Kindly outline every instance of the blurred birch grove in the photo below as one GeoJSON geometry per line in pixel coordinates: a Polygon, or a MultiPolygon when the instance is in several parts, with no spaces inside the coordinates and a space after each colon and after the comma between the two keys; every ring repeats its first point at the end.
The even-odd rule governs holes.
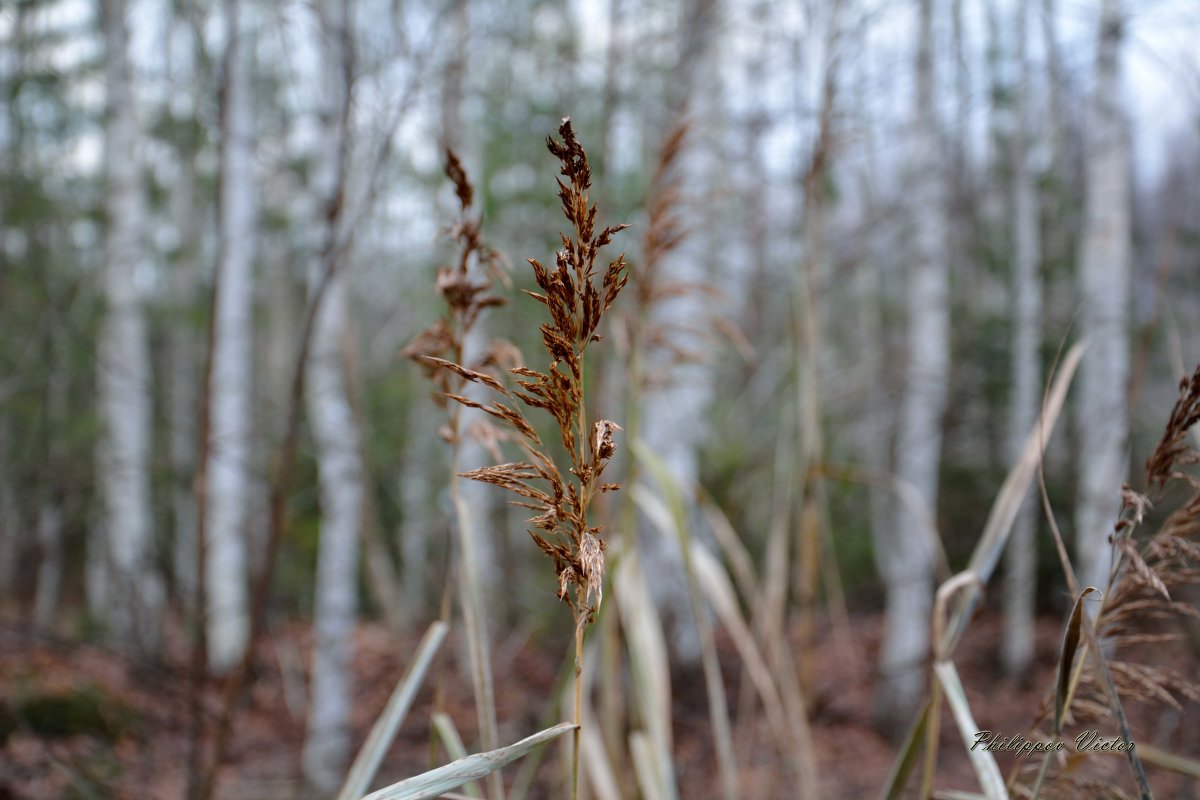
{"type": "MultiPolygon", "coordinates": [[[[551,672],[573,651],[571,620],[528,533],[527,513],[496,488],[454,474],[529,457],[477,407],[447,421],[445,401],[404,349],[443,314],[438,266],[456,263],[461,226],[474,220],[503,267],[489,291],[505,302],[485,309],[458,348],[460,364],[544,363],[531,258],[552,265],[563,226],[546,142],[567,115],[588,153],[601,226],[630,223],[605,250],[625,253],[632,281],[604,320],[581,377],[589,414],[621,425],[605,479],[622,484],[592,504],[608,556],[603,605],[587,633],[583,740],[584,790],[599,798],[673,797],[685,770],[673,745],[671,684],[694,674],[700,691],[674,697],[711,717],[710,796],[838,796],[822,780],[818,694],[839,692],[814,652],[836,647],[871,686],[871,723],[895,744],[927,693],[936,587],[965,566],[1000,488],[1042,415],[1045,391],[1070,343],[1088,342],[1059,425],[1045,440],[1044,491],[1082,586],[1106,586],[1123,482],[1144,492],[1142,471],[1185,375],[1200,356],[1200,9],[1191,0],[111,0],[9,0],[0,4],[0,623],[0,650],[48,642],[110,654],[132,669],[169,670],[192,735],[175,766],[189,797],[237,796],[239,718],[256,686],[286,684],[300,699],[287,786],[247,796],[335,796],[378,708],[362,705],[357,631],[384,629],[402,671],[431,621],[451,624],[442,664],[472,699],[463,727],[465,752],[495,749],[570,716],[569,700],[519,710],[504,702],[517,648],[541,654],[551,672]],[[767,721],[768,778],[755,774],[743,738],[756,715],[767,721]],[[469,208],[445,171],[450,148],[475,189],[469,208]]],[[[1074,601],[1033,479],[982,607],[1002,621],[996,661],[1017,685],[1050,656],[1034,642],[1039,617],[1057,626],[1074,601]]],[[[561,768],[546,765],[532,785],[556,797],[566,791],[561,768]]],[[[492,799],[514,790],[513,768],[475,787],[492,799]]],[[[0,682],[0,727],[19,705],[22,688],[0,682]]]]}

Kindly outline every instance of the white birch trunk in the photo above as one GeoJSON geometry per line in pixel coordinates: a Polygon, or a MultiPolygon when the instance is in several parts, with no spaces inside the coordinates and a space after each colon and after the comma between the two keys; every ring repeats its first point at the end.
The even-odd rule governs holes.
{"type": "MultiPolygon", "coordinates": [[[[168,454],[172,476],[171,503],[174,589],[177,601],[187,614],[194,613],[198,577],[197,502],[195,482],[198,443],[197,428],[199,385],[198,366],[203,354],[198,325],[188,322],[200,294],[200,270],[204,216],[197,208],[196,181],[196,151],[192,145],[179,150],[180,164],[170,191],[169,212],[174,232],[174,246],[170,253],[169,298],[177,322],[171,326],[167,345],[166,396],[169,433],[168,454]]],[[[168,51],[168,77],[183,86],[200,79],[196,73],[195,30],[190,23],[179,21],[173,35],[181,37],[181,45],[168,51]]],[[[195,109],[188,107],[175,109],[175,119],[180,122],[188,120],[195,109]]]]}
{"type": "MultiPolygon", "coordinates": [[[[665,376],[668,383],[645,394],[639,428],[646,445],[662,459],[671,476],[686,495],[699,478],[698,449],[702,441],[705,413],[711,400],[713,373],[710,363],[678,364],[673,353],[662,351],[646,359],[645,375],[665,376]]],[[[683,664],[699,663],[700,644],[678,545],[661,532],[652,531],[639,538],[647,573],[657,575],[650,588],[656,604],[671,623],[670,633],[676,656],[683,664]]],[[[708,46],[718,12],[717,0],[695,0],[686,4],[672,111],[675,116],[685,113],[693,120],[710,119],[718,114],[712,92],[708,46]]],[[[713,264],[711,243],[703,241],[707,227],[692,210],[682,224],[689,233],[676,253],[671,254],[659,267],[662,284],[714,283],[714,274],[705,272],[713,264]]],[[[694,291],[659,303],[652,311],[650,325],[670,330],[679,326],[700,325],[712,315],[702,294],[694,291]]],[[[691,147],[682,155],[683,184],[689,194],[699,195],[708,180],[712,165],[703,161],[698,147],[691,147]]],[[[685,352],[694,350],[694,334],[668,333],[672,344],[685,352]]],[[[699,131],[709,126],[697,123],[692,130],[699,131]]]]}
{"type": "MultiPolygon", "coordinates": [[[[1032,85],[1027,49],[1027,2],[1018,5],[1016,33],[1017,58],[1020,78],[1016,96],[1016,128],[1013,152],[1013,230],[1014,263],[1012,305],[1012,382],[1011,386],[1008,453],[1011,464],[1018,459],[1026,437],[1037,420],[1041,390],[1041,331],[1042,299],[1040,259],[1039,201],[1031,162],[1032,122],[1030,113],[1032,85]]],[[[1003,653],[1005,668],[1013,676],[1023,675],[1033,658],[1036,590],[1036,534],[1038,510],[1034,490],[1029,492],[1017,516],[1006,553],[1006,578],[1004,598],[1006,629],[1003,653]]]]}
{"type": "MultiPolygon", "coordinates": [[[[317,455],[321,513],[314,609],[314,640],[310,713],[303,756],[304,776],[310,785],[323,794],[332,794],[340,784],[348,762],[352,643],[357,610],[357,570],[364,480],[359,431],[350,402],[342,355],[349,310],[346,276],[336,268],[319,304],[307,367],[307,413],[317,455]]],[[[328,0],[318,6],[325,87],[321,110],[322,133],[313,181],[321,212],[321,251],[309,276],[314,292],[324,276],[340,259],[336,251],[346,152],[346,126],[350,86],[348,10],[345,0],[328,0]]]]}
{"type": "Polygon", "coordinates": [[[253,112],[249,81],[249,51],[246,40],[246,3],[232,2],[226,5],[227,40],[222,111],[222,150],[220,185],[219,250],[215,289],[213,345],[210,390],[211,431],[205,455],[207,459],[205,570],[206,617],[209,666],[218,675],[230,670],[242,656],[249,638],[249,623],[246,558],[246,537],[251,477],[250,460],[253,330],[253,261],[255,249],[256,208],[254,178],[253,112]]]}
{"type": "Polygon", "coordinates": [[[1126,395],[1129,370],[1128,315],[1131,249],[1129,153],[1119,105],[1120,51],[1124,25],[1119,0],[1104,0],[1100,17],[1096,81],[1091,105],[1086,170],[1085,216],[1080,268],[1082,296],[1081,334],[1089,339],[1090,347],[1080,367],[1077,417],[1080,473],[1075,516],[1077,571],[1081,585],[1105,586],[1111,562],[1111,548],[1108,542],[1120,505],[1120,491],[1127,472],[1128,413],[1126,395]]]}
{"type": "MultiPolygon", "coordinates": [[[[913,146],[912,205],[916,215],[913,255],[908,284],[908,356],[907,385],[902,399],[897,444],[897,470],[899,478],[915,487],[931,518],[937,520],[938,474],[949,363],[949,320],[947,232],[945,218],[944,183],[934,100],[933,0],[919,0],[920,20],[916,68],[916,99],[913,146]]],[[[899,504],[885,578],[887,585],[886,633],[882,651],[882,698],[885,709],[904,714],[918,700],[924,681],[924,663],[928,652],[933,586],[933,553],[926,525],[907,504],[899,504]]]]}
{"type": "Polygon", "coordinates": [[[107,171],[106,208],[108,219],[102,277],[106,311],[99,338],[98,402],[103,428],[98,454],[98,468],[107,550],[104,563],[92,567],[108,573],[108,587],[121,586],[120,592],[103,592],[97,599],[103,602],[115,639],[148,651],[157,647],[164,590],[153,556],[153,538],[148,471],[151,412],[149,351],[138,274],[145,258],[141,238],[144,221],[137,125],[135,119],[127,53],[126,4],[123,0],[104,0],[105,72],[107,90],[106,129],[104,161],[107,171]]]}

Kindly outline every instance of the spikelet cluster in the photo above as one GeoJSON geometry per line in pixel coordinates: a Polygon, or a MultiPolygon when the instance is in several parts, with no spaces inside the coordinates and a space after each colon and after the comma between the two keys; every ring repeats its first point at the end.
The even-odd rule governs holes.
{"type": "MultiPolygon", "coordinates": [[[[560,161],[560,177],[556,179],[562,211],[571,228],[563,235],[552,268],[528,259],[539,290],[525,292],[549,311],[549,321],[540,325],[541,342],[550,361],[543,372],[523,366],[508,367],[508,381],[483,368],[465,366],[442,353],[422,352],[418,357],[429,369],[442,373],[442,397],[464,406],[479,409],[503,424],[526,458],[462,473],[464,477],[502,487],[521,498],[514,503],[534,511],[529,532],[536,545],[554,561],[558,598],[569,604],[583,625],[601,604],[605,546],[599,526],[588,523],[588,508],[594,495],[618,489],[618,484],[603,482],[603,472],[616,450],[614,434],[622,428],[610,420],[587,421],[584,394],[584,354],[590,344],[599,340],[600,321],[630,279],[623,255],[605,263],[599,255],[625,225],[597,228],[597,207],[589,201],[591,177],[589,163],[568,118],[563,120],[558,139],[548,138],[548,150],[560,161]],[[533,408],[546,412],[556,423],[558,438],[571,464],[561,470],[525,413],[533,408]],[[500,397],[484,404],[448,387],[450,382],[483,384],[500,397]]],[[[470,282],[460,290],[463,318],[470,316],[473,304],[492,302],[470,282]]],[[[473,239],[465,233],[459,235],[465,247],[472,247],[473,239]]]]}
{"type": "MultiPolygon", "coordinates": [[[[444,315],[414,338],[401,352],[422,366],[435,388],[434,401],[448,411],[448,422],[438,433],[453,446],[457,446],[461,437],[459,405],[447,402],[461,395],[469,381],[499,385],[496,375],[523,362],[519,350],[507,340],[494,337],[469,366],[463,366],[466,339],[487,309],[505,304],[505,297],[494,292],[496,283],[508,283],[508,265],[503,255],[489,245],[483,236],[480,218],[471,216],[474,191],[458,156],[447,149],[445,171],[453,183],[460,206],[460,219],[443,233],[458,244],[456,262],[437,267],[435,286],[446,306],[444,315]],[[448,363],[454,369],[443,369],[448,363]]],[[[488,443],[498,437],[485,426],[479,426],[470,433],[488,443]]]]}

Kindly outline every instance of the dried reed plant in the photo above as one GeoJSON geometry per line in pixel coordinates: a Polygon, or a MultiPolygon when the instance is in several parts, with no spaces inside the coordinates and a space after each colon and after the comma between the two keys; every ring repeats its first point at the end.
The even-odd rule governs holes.
{"type": "MultiPolygon", "coordinates": [[[[621,427],[608,419],[590,421],[585,409],[584,362],[587,347],[601,338],[597,332],[603,317],[630,278],[622,255],[600,269],[596,259],[624,225],[596,229],[597,207],[589,201],[591,173],[586,155],[567,117],[558,129],[561,141],[549,136],[546,146],[561,164],[557,195],[572,231],[561,235],[562,249],[558,251],[552,269],[529,259],[540,292],[525,292],[549,311],[550,321],[540,326],[541,340],[551,362],[544,372],[517,365],[508,369],[517,388],[510,389],[505,382],[479,365],[465,366],[457,359],[422,353],[421,362],[443,372],[444,397],[462,406],[479,409],[499,421],[529,460],[509,462],[461,473],[464,477],[499,486],[522,498],[513,503],[536,511],[528,534],[554,564],[557,597],[571,608],[575,623],[575,725],[579,726],[582,702],[583,633],[602,603],[605,549],[600,526],[589,523],[589,508],[595,495],[618,490],[618,484],[602,482],[603,472],[616,450],[614,435],[621,427]],[[560,469],[523,409],[540,409],[552,416],[569,465],[560,469]],[[482,384],[502,397],[485,404],[452,389],[467,383],[482,384]]],[[[464,318],[471,313],[472,304],[488,301],[476,284],[458,282],[464,318]]],[[[576,726],[572,750],[572,798],[578,795],[580,734],[576,726]]]]}
{"type": "MultiPolygon", "coordinates": [[[[1200,684],[1170,666],[1154,663],[1146,648],[1182,639],[1182,622],[1200,620],[1200,609],[1173,596],[1200,584],[1200,478],[1191,469],[1200,463],[1200,453],[1188,435],[1200,420],[1200,365],[1191,377],[1181,380],[1178,397],[1161,438],[1146,464],[1148,496],[1123,486],[1121,510],[1110,537],[1114,555],[1108,583],[1092,629],[1081,623],[1089,657],[1075,662],[1068,648],[1071,638],[1069,630],[1060,665],[1059,690],[1044,702],[1035,720],[1035,729],[1056,705],[1055,735],[1065,711],[1078,723],[1113,720],[1126,741],[1133,741],[1122,706],[1122,698],[1181,711],[1185,702],[1200,703],[1200,684]],[[1153,503],[1161,502],[1176,488],[1187,493],[1152,536],[1136,537],[1153,503]]],[[[1088,789],[1074,771],[1065,771],[1060,775],[1039,776],[1032,790],[1018,781],[1014,790],[1026,796],[1062,796],[1077,796],[1088,789]]],[[[1137,756],[1131,750],[1127,752],[1142,798],[1151,792],[1137,756]]],[[[1141,754],[1154,749],[1138,747],[1141,754]]]]}
{"type": "MultiPolygon", "coordinates": [[[[457,262],[437,268],[435,285],[446,306],[445,315],[421,333],[401,352],[421,365],[435,387],[434,401],[447,412],[447,422],[438,432],[451,448],[450,485],[456,519],[455,529],[460,546],[462,568],[458,584],[466,629],[478,721],[485,751],[498,748],[498,734],[484,604],[477,584],[479,573],[468,510],[458,492],[459,449],[464,436],[472,435],[487,443],[496,439],[483,420],[465,429],[461,404],[449,402],[447,398],[461,399],[471,376],[486,376],[491,382],[497,380],[485,373],[521,364],[521,355],[515,346],[502,339],[493,339],[469,368],[458,367],[458,372],[441,368],[443,364],[463,364],[467,355],[467,340],[487,309],[504,304],[506,298],[493,292],[495,282],[508,282],[506,259],[486,242],[482,232],[481,218],[470,216],[475,192],[457,155],[447,149],[445,172],[453,183],[460,208],[459,220],[445,232],[458,246],[457,262]]],[[[503,785],[498,772],[490,775],[492,797],[503,798],[503,785]]]]}

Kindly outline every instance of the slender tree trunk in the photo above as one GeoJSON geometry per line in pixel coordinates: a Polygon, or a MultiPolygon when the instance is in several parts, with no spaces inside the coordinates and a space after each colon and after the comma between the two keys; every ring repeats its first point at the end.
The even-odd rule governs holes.
{"type": "MultiPolygon", "coordinates": [[[[897,445],[897,471],[900,478],[914,486],[933,519],[937,520],[938,474],[949,365],[949,278],[943,177],[934,96],[933,0],[919,0],[920,19],[916,61],[916,97],[913,145],[912,205],[916,212],[913,261],[908,284],[908,356],[907,383],[902,400],[897,445]]],[[[886,634],[882,652],[882,697],[884,713],[906,716],[918,700],[924,680],[932,602],[933,553],[925,523],[905,504],[899,505],[885,579],[887,586],[886,634]]]]}
{"type": "MultiPolygon", "coordinates": [[[[1016,128],[1013,152],[1013,177],[1014,185],[1012,230],[1014,253],[1012,336],[1012,377],[1009,426],[1009,460],[1013,463],[1018,459],[1025,439],[1038,417],[1041,382],[1041,332],[1042,300],[1040,260],[1039,199],[1030,160],[1033,127],[1030,113],[1032,88],[1031,70],[1027,53],[1028,2],[1020,2],[1017,13],[1016,38],[1019,84],[1016,88],[1016,128]]],[[[1033,658],[1036,590],[1036,533],[1038,509],[1031,492],[1022,505],[1014,524],[1006,554],[1004,663],[1010,676],[1024,675],[1033,658]]]]}
{"type": "Polygon", "coordinates": [[[321,513],[314,609],[314,641],[310,713],[303,756],[304,775],[310,786],[325,794],[335,792],[344,775],[349,756],[349,719],[351,708],[351,664],[357,608],[357,573],[364,483],[360,434],[351,405],[342,354],[350,314],[347,276],[332,260],[346,257],[338,253],[347,152],[347,132],[352,74],[351,30],[347,0],[326,0],[319,5],[322,62],[325,81],[321,110],[321,135],[313,185],[321,207],[321,252],[311,265],[310,284],[314,290],[322,275],[333,274],[316,318],[308,364],[307,413],[317,455],[321,513]]]}
{"type": "Polygon", "coordinates": [[[151,431],[150,358],[140,288],[145,257],[141,240],[144,220],[137,124],[135,120],[128,57],[125,0],[104,0],[102,9],[105,33],[106,131],[104,162],[107,170],[106,208],[108,220],[102,277],[106,312],[99,337],[98,400],[103,429],[97,457],[107,549],[104,562],[92,566],[108,573],[109,589],[119,586],[121,591],[104,591],[95,599],[103,601],[112,632],[118,641],[144,651],[158,647],[164,586],[154,559],[148,464],[151,431]]]}
{"type": "Polygon", "coordinates": [[[236,664],[246,647],[249,633],[246,557],[246,533],[252,476],[250,466],[253,330],[253,262],[255,250],[256,205],[254,175],[253,108],[250,93],[250,53],[246,36],[247,3],[230,1],[226,6],[228,43],[225,55],[222,118],[222,152],[219,217],[220,252],[215,285],[213,354],[210,386],[211,430],[206,450],[208,485],[205,497],[208,504],[205,550],[205,588],[209,668],[221,675],[236,664]]]}
{"type": "Polygon", "coordinates": [[[10,425],[7,420],[0,420],[0,607],[14,599],[14,592],[19,560],[21,523],[16,492],[13,486],[10,471],[12,463],[11,455],[12,450],[10,425]]]}
{"type": "Polygon", "coordinates": [[[67,420],[67,386],[68,376],[65,371],[64,356],[60,329],[54,328],[47,333],[46,358],[49,371],[45,394],[45,425],[44,440],[46,467],[40,479],[37,535],[40,552],[37,576],[33,618],[35,627],[41,630],[51,630],[57,612],[64,565],[62,534],[63,524],[63,495],[58,482],[67,465],[62,437],[67,420]]]}
{"type": "MultiPolygon", "coordinates": [[[[639,426],[646,445],[660,456],[674,479],[686,492],[699,478],[699,448],[704,416],[712,394],[712,369],[705,363],[678,364],[677,356],[667,349],[648,359],[646,373],[667,376],[670,383],[645,395],[639,426]]],[[[686,114],[698,130],[705,128],[705,114],[718,113],[705,82],[709,75],[709,43],[720,12],[718,0],[693,0],[685,5],[686,17],[679,44],[680,52],[672,94],[668,101],[672,121],[686,114]]],[[[646,571],[657,576],[650,586],[656,603],[672,623],[670,630],[676,656],[685,663],[699,663],[700,642],[684,575],[682,557],[676,544],[657,531],[640,539],[646,571]]],[[[713,274],[705,274],[712,249],[704,239],[706,227],[698,218],[699,214],[693,209],[682,225],[690,234],[677,252],[660,266],[662,283],[693,284],[712,281],[713,274]]],[[[711,316],[702,295],[695,291],[657,303],[650,326],[660,326],[671,340],[669,346],[685,352],[693,349],[677,327],[694,324],[711,316]]],[[[683,184],[695,192],[707,180],[705,165],[697,148],[691,148],[682,156],[683,184]]]]}
{"type": "Polygon", "coordinates": [[[1090,348],[1080,367],[1077,416],[1080,474],[1075,516],[1077,569],[1081,585],[1105,586],[1111,561],[1111,548],[1108,541],[1120,504],[1120,490],[1127,471],[1128,413],[1126,395],[1129,371],[1128,306],[1130,286],[1131,230],[1128,144],[1120,110],[1120,53],[1124,24],[1119,0],[1103,0],[1099,24],[1099,45],[1095,85],[1091,105],[1086,170],[1085,218],[1079,270],[1082,293],[1081,333],[1090,340],[1090,348]]]}
{"type": "Polygon", "coordinates": [[[170,434],[169,456],[173,477],[172,504],[174,584],[175,593],[184,609],[193,611],[197,577],[197,521],[196,494],[192,479],[196,471],[198,367],[200,353],[197,344],[197,329],[185,321],[197,300],[198,282],[199,223],[195,218],[195,168],[190,158],[183,166],[171,196],[172,214],[181,241],[170,279],[172,303],[179,320],[172,328],[168,345],[169,359],[167,397],[170,434]]]}

